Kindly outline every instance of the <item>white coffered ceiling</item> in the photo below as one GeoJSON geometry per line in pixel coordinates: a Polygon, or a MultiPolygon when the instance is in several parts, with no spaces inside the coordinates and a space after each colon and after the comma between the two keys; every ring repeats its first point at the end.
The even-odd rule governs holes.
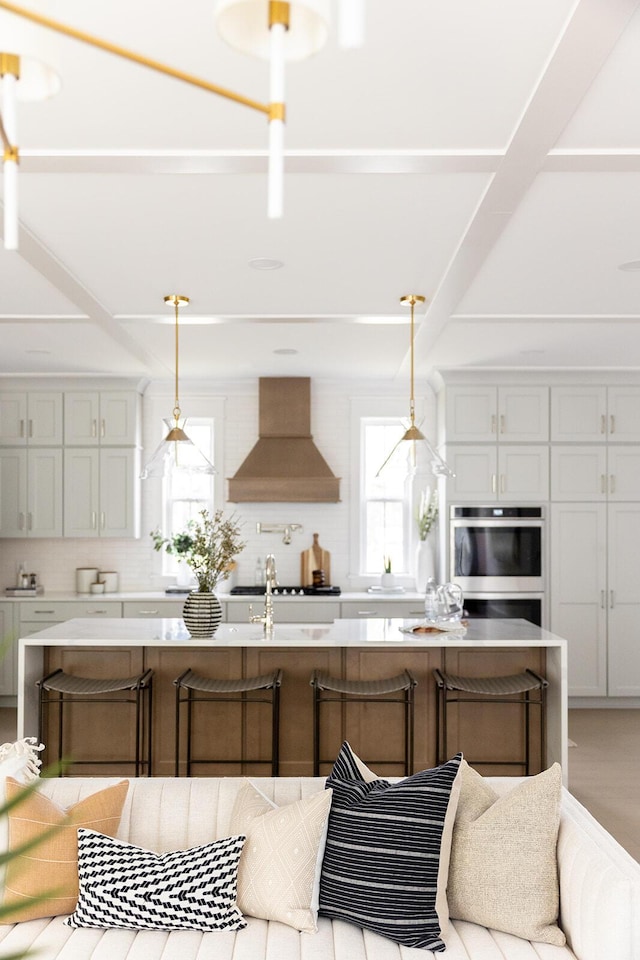
{"type": "MultiPolygon", "coordinates": [[[[162,296],[176,291],[193,299],[181,318],[181,378],[220,378],[280,375],[391,380],[407,376],[408,316],[398,298],[413,291],[429,298],[417,315],[416,367],[419,377],[440,366],[640,368],[640,271],[621,271],[619,265],[640,257],[640,0],[366,0],[366,44],[358,51],[343,51],[333,35],[317,57],[289,66],[284,219],[266,219],[266,121],[262,115],[75,42],[50,36],[61,62],[62,91],[48,102],[20,105],[20,252],[0,252],[0,374],[92,374],[165,378],[173,372],[173,333],[162,296]],[[248,261],[267,257],[284,262],[279,270],[256,271],[248,261]]],[[[212,0],[111,0],[107,5],[75,0],[24,0],[28,7],[264,102],[268,99],[266,65],[229,50],[216,35],[212,0]]]]}

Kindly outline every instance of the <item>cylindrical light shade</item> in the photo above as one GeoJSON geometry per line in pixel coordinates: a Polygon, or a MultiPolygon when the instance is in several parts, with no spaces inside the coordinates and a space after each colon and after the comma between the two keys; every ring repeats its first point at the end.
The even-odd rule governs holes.
{"type": "Polygon", "coordinates": [[[362,46],[364,41],[364,10],[365,4],[364,0],[338,0],[338,39],[341,46],[347,48],[356,48],[362,46]]]}
{"type": "MultiPolygon", "coordinates": [[[[3,193],[4,215],[3,229],[5,250],[18,250],[18,165],[17,160],[5,159],[3,163],[3,193]]],[[[2,90],[1,109],[5,132],[12,147],[17,145],[17,126],[16,93],[18,82],[12,74],[6,74],[0,82],[2,90]]],[[[0,142],[0,149],[4,146],[0,142]]]]}
{"type": "MultiPolygon", "coordinates": [[[[270,53],[269,22],[269,0],[218,0],[214,14],[220,36],[233,48],[241,52],[264,59],[269,59],[270,53]]],[[[285,41],[285,60],[290,61],[301,60],[318,52],[327,40],[330,21],[330,0],[290,0],[290,22],[285,41]]]]}
{"type": "MultiPolygon", "coordinates": [[[[56,35],[50,30],[0,8],[0,52],[20,56],[20,79],[17,89],[17,98],[21,101],[35,101],[45,99],[56,94],[61,86],[60,76],[57,71],[60,58],[56,35]]],[[[52,16],[52,3],[29,3],[30,8],[37,12],[52,16]]]]}

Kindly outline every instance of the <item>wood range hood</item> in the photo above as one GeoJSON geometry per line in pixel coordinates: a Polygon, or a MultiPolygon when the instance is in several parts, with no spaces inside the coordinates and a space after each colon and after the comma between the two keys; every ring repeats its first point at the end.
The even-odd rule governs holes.
{"type": "Polygon", "coordinates": [[[338,502],[340,479],[335,476],[314,443],[310,430],[311,416],[311,401],[310,378],[274,378],[259,378],[259,439],[239,468],[234,477],[229,478],[228,500],[232,502],[338,502]]]}

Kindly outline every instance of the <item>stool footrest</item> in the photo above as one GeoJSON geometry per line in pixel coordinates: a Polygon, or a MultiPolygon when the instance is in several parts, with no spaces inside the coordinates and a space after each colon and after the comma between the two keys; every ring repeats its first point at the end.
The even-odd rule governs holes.
{"type": "Polygon", "coordinates": [[[417,680],[407,671],[391,678],[376,680],[350,680],[333,677],[325,673],[317,671],[312,676],[311,685],[321,689],[350,695],[375,696],[411,689],[417,685],[417,680]]]}

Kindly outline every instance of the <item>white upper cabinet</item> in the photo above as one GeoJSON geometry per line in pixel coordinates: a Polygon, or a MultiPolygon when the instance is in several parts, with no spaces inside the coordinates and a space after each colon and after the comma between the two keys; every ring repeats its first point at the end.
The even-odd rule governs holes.
{"type": "Polygon", "coordinates": [[[91,538],[96,537],[112,537],[131,538],[140,536],[139,493],[139,451],[133,448],[107,448],[101,449],[68,447],[65,451],[64,532],[65,537],[91,538]]]}
{"type": "Polygon", "coordinates": [[[24,450],[20,448],[0,448],[0,537],[9,538],[40,537],[62,537],[62,450],[58,448],[45,448],[24,450]]]}
{"type": "Polygon", "coordinates": [[[134,391],[107,391],[101,392],[81,391],[64,393],[65,428],[64,433],[65,446],[93,446],[104,445],[133,446],[139,444],[139,395],[134,391]]]}
{"type": "Polygon", "coordinates": [[[447,462],[456,475],[448,481],[448,499],[453,502],[527,501],[547,500],[549,496],[549,452],[547,446],[539,445],[465,445],[446,446],[447,462]]]}
{"type": "Polygon", "coordinates": [[[62,418],[63,402],[61,392],[35,392],[1,391],[0,396],[0,444],[6,446],[58,446],[62,444],[63,436],[62,418]]]}
{"type": "Polygon", "coordinates": [[[640,387],[630,386],[600,387],[587,385],[582,387],[574,386],[551,387],[551,440],[563,442],[640,442],[640,387]]]}
{"type": "Polygon", "coordinates": [[[587,445],[565,445],[551,447],[551,499],[555,501],[605,501],[614,502],[639,500],[640,496],[640,449],[637,445],[609,444],[605,446],[587,445]]]}
{"type": "Polygon", "coordinates": [[[549,404],[547,387],[512,387],[470,386],[447,386],[445,397],[446,442],[546,442],[549,437],[549,404]]]}

